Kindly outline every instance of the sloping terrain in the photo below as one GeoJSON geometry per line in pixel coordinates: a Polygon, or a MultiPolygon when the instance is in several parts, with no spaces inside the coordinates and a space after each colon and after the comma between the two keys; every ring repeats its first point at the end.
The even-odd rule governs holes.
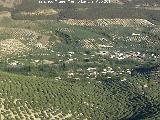
{"type": "MultiPolygon", "coordinates": [[[[135,88],[128,84],[128,82],[122,84],[113,80],[107,80],[102,83],[94,81],[90,81],[70,83],[63,81],[57,81],[52,79],[48,79],[31,77],[27,77],[19,75],[15,75],[1,72],[0,77],[1,82],[0,83],[1,98],[0,100],[1,108],[0,110],[2,119],[37,119],[82,119],[96,119],[94,120],[101,119],[127,119],[127,116],[135,117],[137,116],[135,115],[138,110],[143,109],[142,114],[146,114],[151,107],[145,108],[149,103],[154,106],[154,103],[150,102],[142,93],[140,94],[134,90],[135,88]]],[[[154,109],[155,110],[151,112],[157,112],[156,104],[154,109]]],[[[153,117],[151,113],[149,117],[153,117]]]]}
{"type": "Polygon", "coordinates": [[[39,5],[37,1],[26,1],[20,5],[16,6],[14,10],[12,12],[12,18],[22,20],[28,20],[26,19],[33,20],[40,20],[47,19],[51,20],[56,19],[56,20],[65,19],[93,19],[115,19],[119,18],[124,19],[146,19],[153,22],[158,22],[160,19],[160,14],[158,6],[156,6],[156,12],[153,7],[154,6],[135,6],[139,3],[129,6],[131,5],[126,5],[112,4],[114,3],[108,4],[86,4],[82,5],[78,4],[67,4],[63,5],[53,4],[41,4],[39,5]],[[44,15],[40,14],[37,14],[37,10],[39,9],[43,11],[50,10],[55,11],[54,14],[50,15],[48,14],[44,15]]]}
{"type": "Polygon", "coordinates": [[[28,52],[29,50],[29,48],[28,48],[22,43],[18,40],[14,39],[5,39],[7,40],[0,41],[1,51],[0,59],[1,58],[9,55],[16,54],[14,55],[18,54],[17,55],[23,52],[28,52]]]}
{"type": "Polygon", "coordinates": [[[150,72],[150,68],[144,64],[150,63],[151,67],[159,63],[160,56],[159,53],[159,36],[158,25],[153,25],[148,21],[140,26],[138,21],[138,25],[132,24],[132,22],[125,25],[125,22],[119,22],[111,20],[105,20],[109,25],[92,26],[87,26],[87,22],[91,24],[91,22],[85,21],[82,26],[78,24],[74,25],[66,24],[68,21],[44,20],[31,21],[27,20],[13,20],[10,18],[2,18],[0,26],[1,36],[1,55],[2,55],[0,64],[1,76],[1,113],[3,118],[24,119],[49,119],[53,118],[62,119],[62,118],[67,119],[110,119],[151,119],[159,116],[159,96],[157,91],[159,87],[159,69],[150,72]],[[150,114],[150,108],[154,112],[150,114]],[[8,104],[13,107],[8,108],[8,104]],[[14,54],[10,55],[13,51],[14,54]],[[155,110],[151,107],[154,106],[155,110]],[[143,113],[142,115],[138,112],[143,113]],[[141,68],[136,68],[137,66],[141,68]]]}
{"type": "Polygon", "coordinates": [[[155,5],[159,5],[160,3],[160,1],[158,0],[120,0],[118,1],[122,2],[126,4],[139,5],[146,5],[150,6],[155,5]]]}
{"type": "Polygon", "coordinates": [[[130,8],[123,5],[114,4],[98,6],[65,5],[72,9],[66,9],[65,6],[40,5],[35,1],[27,0],[16,6],[15,9],[2,8],[0,13],[0,115],[0,119],[5,120],[49,120],[53,119],[58,120],[143,120],[160,120],[160,96],[159,92],[160,86],[160,27],[158,17],[158,11],[144,10],[137,8],[130,8]],[[56,13],[57,17],[51,13],[56,13]],[[139,13],[135,12],[142,11],[139,13]]]}
{"type": "Polygon", "coordinates": [[[150,27],[155,25],[150,22],[146,20],[142,19],[106,19],[90,20],[78,20],[70,19],[68,20],[64,20],[65,23],[72,25],[88,26],[93,26],[91,27],[95,26],[99,26],[103,27],[111,25],[118,25],[130,27],[144,27],[142,26],[146,27],[150,27]]]}
{"type": "Polygon", "coordinates": [[[22,3],[22,0],[1,0],[0,3],[0,5],[3,5],[5,7],[11,8],[16,6],[17,5],[22,3]]]}

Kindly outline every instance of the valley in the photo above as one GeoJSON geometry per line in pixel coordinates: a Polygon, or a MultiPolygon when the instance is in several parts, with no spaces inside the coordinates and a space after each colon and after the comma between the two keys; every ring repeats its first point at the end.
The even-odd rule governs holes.
{"type": "Polygon", "coordinates": [[[126,5],[119,2],[114,4],[104,5],[96,7],[92,6],[83,6],[79,5],[78,11],[75,6],[68,5],[72,9],[67,9],[63,6],[38,5],[36,1],[27,0],[25,1],[16,1],[14,8],[5,6],[0,9],[0,118],[3,120],[88,120],[156,120],[160,119],[160,97],[159,93],[160,85],[160,22],[158,10],[142,10],[140,14],[136,14],[140,9],[131,9],[127,7],[129,14],[124,14],[126,5]],[[79,12],[79,10],[86,8],[83,12],[79,12]],[[118,14],[117,10],[120,10],[121,14],[118,14]],[[92,12],[96,10],[98,12],[92,12]]]}

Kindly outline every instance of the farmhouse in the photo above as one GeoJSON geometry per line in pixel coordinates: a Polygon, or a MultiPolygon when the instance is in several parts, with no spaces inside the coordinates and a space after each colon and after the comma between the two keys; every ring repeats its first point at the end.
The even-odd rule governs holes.
{"type": "Polygon", "coordinates": [[[140,36],[140,34],[138,33],[132,33],[132,36],[140,36]]]}

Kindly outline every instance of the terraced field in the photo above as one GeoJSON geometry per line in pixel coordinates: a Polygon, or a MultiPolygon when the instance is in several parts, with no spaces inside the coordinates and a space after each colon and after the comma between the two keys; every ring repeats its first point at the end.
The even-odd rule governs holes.
{"type": "Polygon", "coordinates": [[[65,23],[72,25],[88,26],[102,26],[106,27],[104,26],[115,25],[119,25],[129,27],[144,27],[142,26],[146,27],[150,27],[155,25],[150,22],[146,20],[142,19],[106,19],[90,20],[78,20],[70,19],[68,20],[64,20],[65,23]]]}

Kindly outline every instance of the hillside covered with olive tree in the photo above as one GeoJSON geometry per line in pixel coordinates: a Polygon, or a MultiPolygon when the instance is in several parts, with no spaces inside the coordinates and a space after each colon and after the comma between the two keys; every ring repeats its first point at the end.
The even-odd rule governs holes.
{"type": "Polygon", "coordinates": [[[114,1],[109,4],[62,4],[39,4],[37,0],[15,0],[11,1],[1,0],[0,7],[0,119],[5,120],[160,120],[160,95],[159,93],[160,87],[160,28],[159,1],[154,0],[150,1],[134,0],[130,1],[124,0],[114,1]]]}

